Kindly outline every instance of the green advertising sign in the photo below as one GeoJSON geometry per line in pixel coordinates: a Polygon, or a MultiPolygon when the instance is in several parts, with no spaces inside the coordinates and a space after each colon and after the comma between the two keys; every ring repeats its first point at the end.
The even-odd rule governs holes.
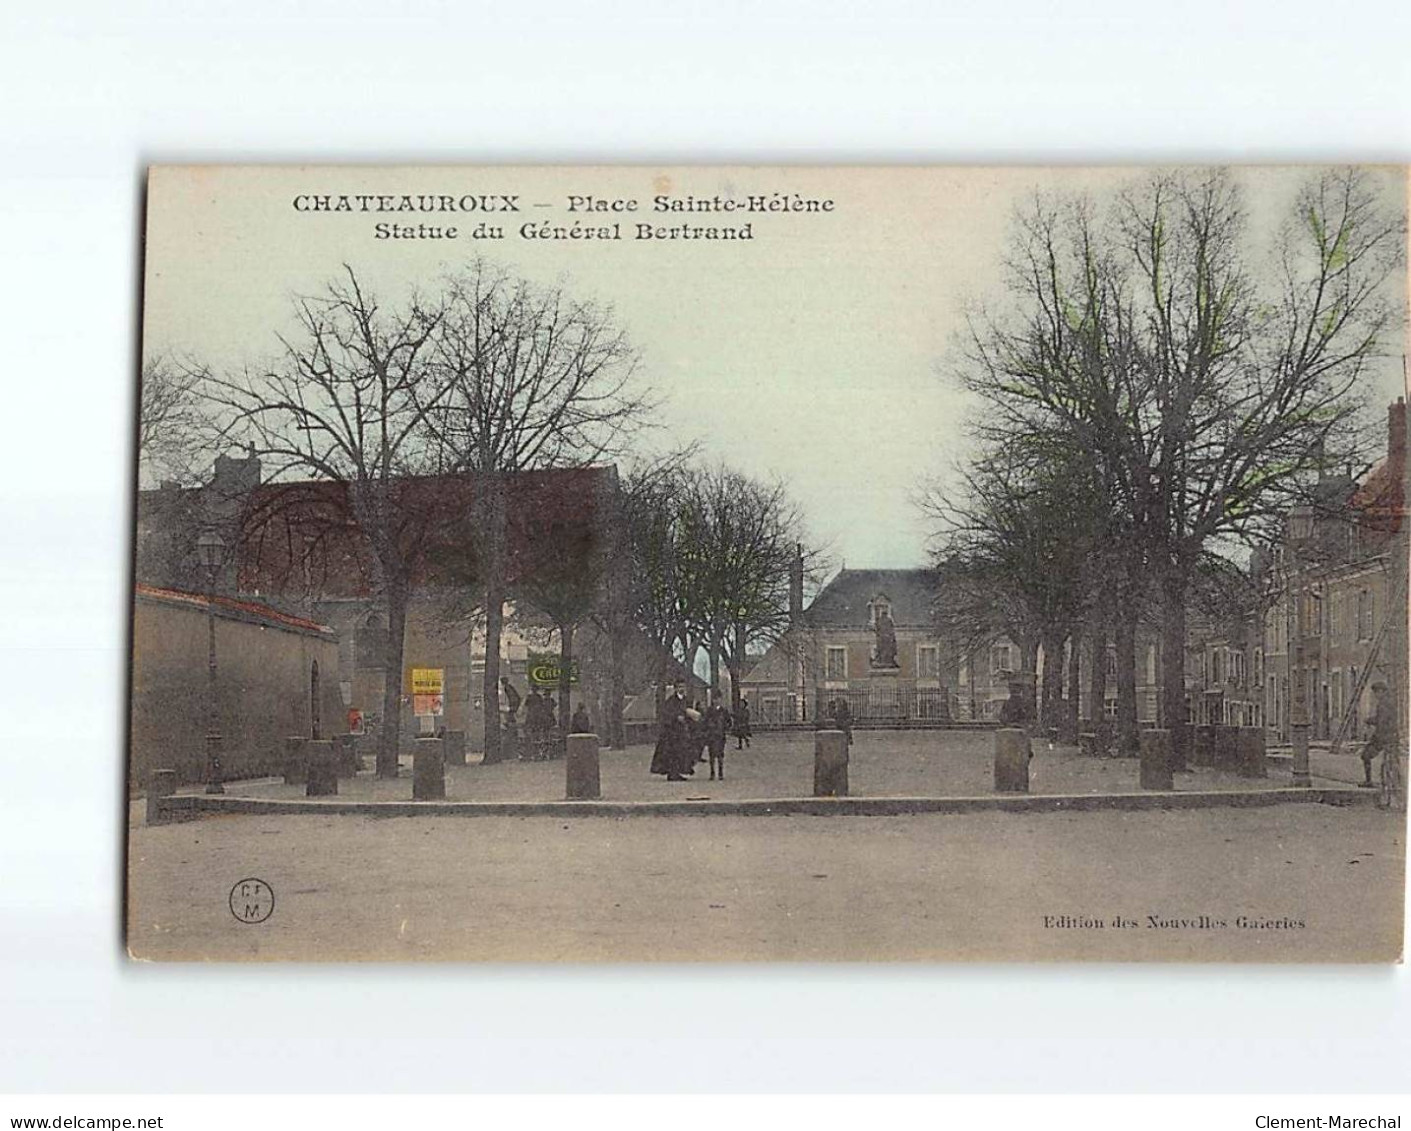
{"type": "MultiPolygon", "coordinates": [[[[561,665],[559,655],[530,653],[528,660],[527,679],[530,684],[541,687],[557,687],[560,682],[561,665]]],[[[579,669],[578,660],[573,660],[570,672],[570,684],[579,683],[579,669]]]]}

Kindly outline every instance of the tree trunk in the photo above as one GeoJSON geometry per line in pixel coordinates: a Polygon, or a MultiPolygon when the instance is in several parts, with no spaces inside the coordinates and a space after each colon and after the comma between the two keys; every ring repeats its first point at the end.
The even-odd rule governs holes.
{"type": "Polygon", "coordinates": [[[1061,728],[1062,656],[1064,636],[1061,632],[1050,630],[1043,634],[1042,645],[1044,670],[1042,679],[1040,723],[1045,730],[1061,728]]]}
{"type": "Polygon", "coordinates": [[[501,670],[500,657],[504,616],[503,592],[497,589],[487,589],[485,612],[486,623],[484,672],[482,690],[484,725],[484,764],[494,764],[503,761],[504,755],[499,703],[501,670]]]}
{"type": "Polygon", "coordinates": [[[558,692],[559,706],[559,719],[561,734],[566,737],[571,732],[572,692],[572,666],[574,635],[574,626],[571,622],[559,625],[560,641],[560,668],[558,692]]]}
{"type": "Polygon", "coordinates": [[[482,476],[479,483],[484,516],[482,528],[486,536],[485,659],[482,693],[484,724],[484,765],[503,762],[504,756],[499,705],[501,671],[500,662],[505,600],[505,554],[506,520],[503,485],[499,476],[491,474],[482,476]]]}
{"type": "MultiPolygon", "coordinates": [[[[1096,748],[1098,753],[1106,753],[1109,736],[1109,729],[1105,709],[1107,681],[1107,659],[1108,631],[1107,616],[1100,606],[1094,613],[1089,635],[1090,668],[1089,673],[1089,707],[1092,730],[1096,737],[1096,748]]],[[[1099,604],[1105,599],[1105,594],[1099,597],[1099,604]]]]}
{"type": "Polygon", "coordinates": [[[1170,736],[1171,765],[1183,769],[1188,763],[1189,732],[1187,726],[1184,678],[1187,574],[1180,563],[1171,563],[1163,573],[1162,598],[1161,689],[1162,721],[1170,736]]]}
{"type": "Polygon", "coordinates": [[[609,636],[610,656],[609,699],[606,708],[608,735],[611,748],[617,750],[625,749],[625,727],[623,715],[623,707],[626,693],[625,662],[626,642],[622,631],[615,631],[609,636]]]}
{"type": "Polygon", "coordinates": [[[1018,675],[1020,685],[1023,716],[1027,723],[1026,729],[1032,730],[1037,722],[1036,683],[1038,643],[1033,636],[1025,634],[1020,641],[1021,670],[1018,675]]]}
{"type": "Polygon", "coordinates": [[[708,653],[710,680],[710,690],[718,693],[720,686],[719,674],[720,670],[721,644],[718,639],[712,639],[709,644],[708,653]]]}
{"type": "Polygon", "coordinates": [[[1136,693],[1136,647],[1137,609],[1134,583],[1127,577],[1119,587],[1114,636],[1115,641],[1117,680],[1117,753],[1123,757],[1134,757],[1138,755],[1139,744],[1136,693]]]}
{"type": "Polygon", "coordinates": [[[402,678],[404,656],[407,595],[401,584],[388,584],[386,600],[388,632],[383,658],[384,674],[384,686],[382,720],[375,761],[377,778],[397,778],[400,747],[401,700],[403,691],[402,678]]]}
{"type": "Polygon", "coordinates": [[[1064,711],[1061,732],[1062,741],[1069,744],[1077,744],[1080,726],[1081,665],[1082,639],[1081,628],[1075,625],[1070,635],[1068,658],[1068,696],[1064,711]]]}

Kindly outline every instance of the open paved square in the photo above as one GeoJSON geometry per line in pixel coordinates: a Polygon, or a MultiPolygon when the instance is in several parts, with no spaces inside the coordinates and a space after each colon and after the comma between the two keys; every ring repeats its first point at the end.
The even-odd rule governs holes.
{"type": "Polygon", "coordinates": [[[1288,805],[1262,809],[851,817],[639,817],[563,821],[551,817],[371,818],[356,816],[221,816],[166,826],[132,825],[129,947],[137,958],[207,960],[753,961],[997,960],[1392,961],[1400,952],[1405,819],[1368,807],[1288,805]],[[238,922],[228,903],[232,885],[252,876],[270,885],[276,900],[272,916],[260,923],[238,922]]]}
{"type": "MultiPolygon", "coordinates": [[[[604,800],[635,801],[702,799],[778,799],[810,796],[813,788],[813,732],[774,732],[757,735],[748,750],[736,750],[733,739],[726,753],[726,780],[710,782],[707,764],[698,764],[693,779],[677,784],[648,772],[653,748],[643,745],[620,751],[600,750],[602,793],[604,800]]],[[[865,797],[969,797],[993,794],[992,732],[960,730],[899,732],[858,730],[849,756],[850,794],[865,797]]],[[[509,762],[484,767],[472,756],[471,765],[446,768],[447,799],[470,801],[554,801],[565,796],[565,762],[509,762]]],[[[1079,757],[1076,748],[1035,740],[1029,791],[1038,794],[1135,793],[1139,788],[1137,760],[1079,757]]],[[[1286,787],[1292,783],[1288,762],[1272,759],[1268,779],[1248,779],[1203,768],[1176,776],[1176,789],[1191,791],[1232,790],[1286,787]]],[[[410,759],[403,758],[403,775],[395,780],[379,780],[369,772],[339,782],[339,800],[402,801],[411,797],[410,759]]],[[[304,788],[269,779],[228,784],[231,794],[277,798],[304,798],[304,788]]],[[[1320,784],[1346,784],[1352,766],[1361,771],[1356,758],[1343,757],[1335,771],[1347,780],[1320,784]]]]}

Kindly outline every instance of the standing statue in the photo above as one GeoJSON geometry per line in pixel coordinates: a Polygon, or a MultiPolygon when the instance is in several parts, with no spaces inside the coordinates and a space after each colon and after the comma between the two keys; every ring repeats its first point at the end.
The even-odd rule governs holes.
{"type": "Polygon", "coordinates": [[[878,610],[875,622],[876,641],[873,662],[873,667],[884,668],[898,668],[897,653],[897,641],[894,621],[886,607],[878,610]]]}

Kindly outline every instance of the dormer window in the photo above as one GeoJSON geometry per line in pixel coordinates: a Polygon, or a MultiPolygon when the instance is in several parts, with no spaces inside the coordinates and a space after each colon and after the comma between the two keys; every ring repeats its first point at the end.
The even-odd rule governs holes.
{"type": "Polygon", "coordinates": [[[891,613],[891,604],[889,598],[884,595],[877,595],[869,604],[869,627],[875,628],[881,615],[885,612],[889,617],[891,613]]]}

